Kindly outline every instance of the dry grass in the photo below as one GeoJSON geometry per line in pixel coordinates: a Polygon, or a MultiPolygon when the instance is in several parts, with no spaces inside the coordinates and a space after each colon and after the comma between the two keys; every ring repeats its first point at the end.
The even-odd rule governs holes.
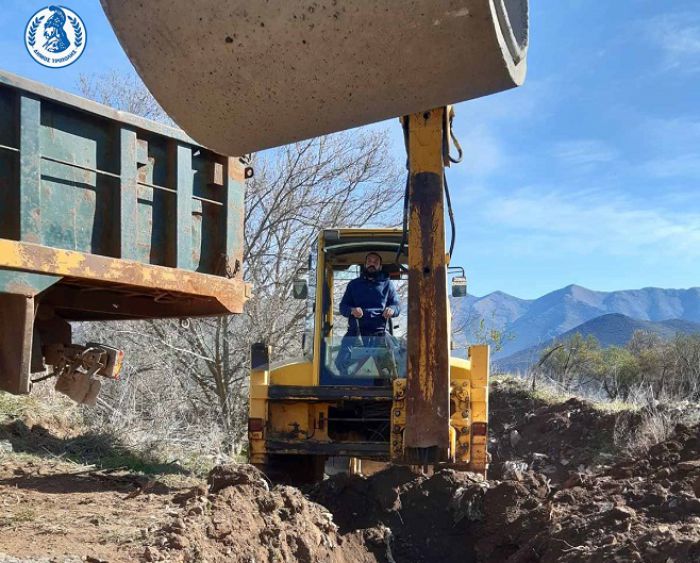
{"type": "Polygon", "coordinates": [[[26,396],[15,396],[0,391],[0,440],[9,441],[13,452],[0,454],[4,459],[11,458],[16,461],[52,460],[105,469],[119,468],[130,472],[151,475],[178,475],[205,474],[218,460],[213,456],[201,456],[196,448],[190,449],[179,444],[157,443],[158,435],[135,441],[126,428],[115,429],[103,425],[99,428],[90,425],[84,414],[89,407],[79,406],[45,386],[35,390],[36,395],[26,396]]]}
{"type": "Polygon", "coordinates": [[[596,409],[605,413],[630,412],[639,410],[645,401],[623,401],[618,399],[612,400],[600,393],[587,393],[580,390],[574,391],[567,389],[557,381],[542,375],[538,377],[534,391],[532,388],[532,378],[508,374],[503,374],[491,378],[492,381],[498,381],[502,382],[509,381],[515,382],[525,390],[529,390],[532,397],[549,404],[555,404],[564,402],[572,397],[574,397],[588,401],[596,409]]]}
{"type": "Polygon", "coordinates": [[[611,400],[599,394],[590,395],[568,392],[554,381],[544,377],[538,378],[536,390],[531,390],[531,380],[511,375],[498,375],[491,380],[505,384],[516,385],[522,390],[531,394],[532,398],[549,404],[562,403],[572,397],[583,399],[590,403],[593,408],[604,414],[618,415],[614,433],[614,443],[620,452],[635,456],[644,453],[653,445],[669,438],[678,423],[689,425],[700,423],[700,405],[686,400],[668,396],[661,398],[654,397],[648,388],[638,388],[628,401],[611,400]]]}
{"type": "Polygon", "coordinates": [[[34,521],[37,517],[36,512],[32,509],[21,508],[12,514],[0,517],[0,528],[13,528],[23,523],[34,521]]]}

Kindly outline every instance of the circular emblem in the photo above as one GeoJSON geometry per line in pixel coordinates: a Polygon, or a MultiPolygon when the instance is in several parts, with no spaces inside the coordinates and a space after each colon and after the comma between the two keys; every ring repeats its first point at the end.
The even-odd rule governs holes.
{"type": "Polygon", "coordinates": [[[41,65],[52,68],[59,68],[67,66],[76,61],[84,51],[87,40],[87,34],[85,26],[78,14],[64,6],[50,5],[40,10],[33,15],[28,22],[25,31],[25,45],[31,57],[41,65]]]}

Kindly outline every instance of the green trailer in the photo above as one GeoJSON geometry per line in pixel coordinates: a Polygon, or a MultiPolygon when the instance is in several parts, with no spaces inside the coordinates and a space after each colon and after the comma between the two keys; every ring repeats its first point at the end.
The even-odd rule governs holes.
{"type": "Polygon", "coordinates": [[[31,373],[45,370],[48,361],[55,361],[57,346],[64,356],[73,349],[70,321],[145,319],[240,313],[249,291],[242,277],[244,180],[253,173],[246,158],[225,157],[201,146],[179,130],[108,107],[5,72],[0,72],[0,388],[19,395],[31,391],[31,373]]]}

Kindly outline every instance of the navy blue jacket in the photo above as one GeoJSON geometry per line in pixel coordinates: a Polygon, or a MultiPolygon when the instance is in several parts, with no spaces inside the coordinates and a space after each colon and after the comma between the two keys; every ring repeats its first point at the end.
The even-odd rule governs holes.
{"type": "Polygon", "coordinates": [[[400,312],[399,300],[394,285],[385,273],[379,272],[373,275],[364,273],[359,277],[349,282],[339,307],[341,315],[349,319],[347,336],[361,336],[384,335],[388,321],[381,316],[385,308],[390,307],[393,311],[393,317],[397,317],[400,312]],[[363,311],[363,315],[359,320],[352,316],[351,310],[356,307],[360,307],[363,311]]]}

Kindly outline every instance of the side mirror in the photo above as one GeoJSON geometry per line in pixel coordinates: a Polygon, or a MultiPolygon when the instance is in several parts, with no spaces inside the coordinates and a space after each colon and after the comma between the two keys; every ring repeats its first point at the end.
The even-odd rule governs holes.
{"type": "Polygon", "coordinates": [[[308,288],[307,281],[302,278],[296,278],[293,283],[292,293],[294,299],[306,299],[308,296],[308,288]]]}
{"type": "Polygon", "coordinates": [[[465,297],[467,294],[467,282],[466,277],[453,277],[452,282],[451,289],[452,297],[456,298],[465,297]]]}

